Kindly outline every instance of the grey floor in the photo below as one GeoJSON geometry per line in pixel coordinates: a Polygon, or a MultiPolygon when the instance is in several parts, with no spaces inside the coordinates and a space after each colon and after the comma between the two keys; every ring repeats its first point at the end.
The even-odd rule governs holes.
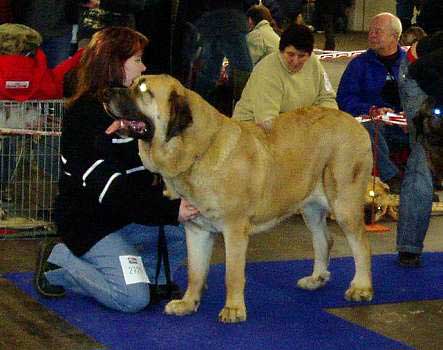
{"type": "MultiPolygon", "coordinates": [[[[0,240],[0,349],[45,349],[49,350],[74,349],[99,349],[100,345],[28,297],[2,277],[3,272],[33,271],[40,239],[31,240],[0,240]]],[[[398,340],[418,349],[443,349],[443,300],[436,300],[336,309],[330,309],[331,313],[391,338],[398,340]]],[[[293,217],[270,231],[251,237],[248,253],[248,261],[268,261],[312,258],[313,253],[310,234],[299,217],[293,217]]],[[[387,233],[369,233],[373,254],[395,253],[396,222],[384,221],[384,225],[391,229],[387,233]]],[[[425,251],[443,252],[443,216],[433,216],[425,244],[425,251]]],[[[339,34],[337,47],[341,50],[363,49],[366,45],[365,33],[339,34]]],[[[350,256],[350,249],[344,237],[335,223],[331,221],[330,228],[336,238],[332,253],[333,257],[350,256]]],[[[341,60],[325,62],[325,66],[335,87],[348,60],[341,60]]],[[[213,263],[224,262],[223,241],[219,236],[213,258],[213,263]]],[[[315,35],[319,48],[323,39],[321,35],[315,35]]],[[[443,279],[434,283],[443,283],[443,279]]]]}

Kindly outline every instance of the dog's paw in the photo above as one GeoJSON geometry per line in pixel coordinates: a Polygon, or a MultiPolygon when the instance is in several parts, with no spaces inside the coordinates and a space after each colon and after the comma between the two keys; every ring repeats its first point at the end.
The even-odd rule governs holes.
{"type": "Polygon", "coordinates": [[[345,293],[345,299],[349,301],[354,301],[358,302],[363,301],[371,301],[373,297],[374,293],[372,288],[368,287],[369,288],[359,288],[352,285],[351,286],[345,293]]]}
{"type": "Polygon", "coordinates": [[[220,321],[224,323],[234,323],[246,321],[247,316],[246,315],[246,308],[244,307],[229,307],[225,306],[220,312],[218,316],[219,320],[220,321]]]}
{"type": "Polygon", "coordinates": [[[302,278],[298,280],[297,285],[300,288],[308,290],[315,290],[324,286],[330,279],[330,272],[326,271],[317,276],[309,276],[302,278]]]}
{"type": "Polygon", "coordinates": [[[165,307],[164,312],[169,315],[173,315],[182,316],[187,315],[193,313],[197,311],[199,306],[199,302],[195,301],[195,302],[184,300],[186,299],[181,299],[179,300],[173,300],[168,303],[165,307]]]}

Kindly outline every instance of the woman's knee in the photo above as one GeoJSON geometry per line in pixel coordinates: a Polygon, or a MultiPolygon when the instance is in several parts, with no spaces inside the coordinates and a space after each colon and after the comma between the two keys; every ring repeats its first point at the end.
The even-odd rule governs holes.
{"type": "Polygon", "coordinates": [[[131,285],[127,286],[126,292],[119,295],[116,302],[116,308],[120,311],[131,313],[137,312],[143,310],[148,306],[150,302],[150,298],[149,285],[145,283],[138,283],[131,285]]]}

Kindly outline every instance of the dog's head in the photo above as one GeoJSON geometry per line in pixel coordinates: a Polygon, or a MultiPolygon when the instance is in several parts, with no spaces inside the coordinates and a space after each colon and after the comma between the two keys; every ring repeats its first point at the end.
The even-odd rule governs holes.
{"type": "Polygon", "coordinates": [[[428,97],[422,105],[414,120],[417,132],[417,139],[421,141],[425,150],[430,168],[436,178],[441,179],[443,172],[443,103],[433,97],[428,97]]]}
{"type": "Polygon", "coordinates": [[[192,116],[185,95],[185,89],[178,81],[171,77],[166,75],[160,75],[158,76],[143,76],[136,80],[130,88],[112,88],[107,90],[105,94],[105,108],[110,115],[116,119],[120,119],[129,121],[130,130],[127,130],[130,136],[149,142],[155,137],[159,138],[164,142],[168,142],[173,138],[181,134],[192,122],[192,116]]]}
{"type": "Polygon", "coordinates": [[[438,103],[436,99],[432,97],[428,97],[423,103],[416,116],[413,120],[417,131],[417,137],[424,137],[428,144],[435,146],[443,146],[443,104],[438,103]]]}

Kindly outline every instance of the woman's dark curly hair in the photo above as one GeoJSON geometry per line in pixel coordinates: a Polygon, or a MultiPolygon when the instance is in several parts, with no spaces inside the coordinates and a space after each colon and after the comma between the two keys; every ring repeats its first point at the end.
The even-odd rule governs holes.
{"type": "Polygon", "coordinates": [[[282,33],[279,45],[279,50],[282,51],[287,47],[291,45],[296,49],[310,54],[312,53],[314,46],[314,37],[312,32],[307,26],[298,24],[292,24],[282,33]]]}

